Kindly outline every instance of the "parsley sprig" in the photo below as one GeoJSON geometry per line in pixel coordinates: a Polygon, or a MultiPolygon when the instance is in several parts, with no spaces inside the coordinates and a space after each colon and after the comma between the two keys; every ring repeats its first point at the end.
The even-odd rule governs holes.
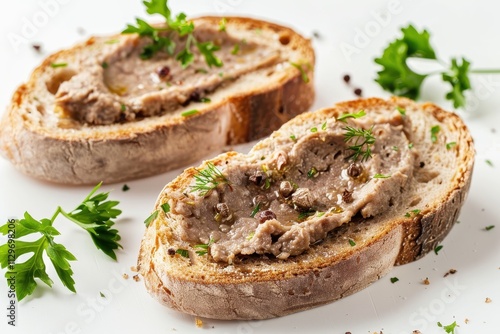
{"type": "Polygon", "coordinates": [[[39,220],[35,219],[27,211],[21,220],[11,220],[4,225],[0,227],[0,232],[4,235],[9,234],[9,240],[14,240],[0,246],[0,264],[2,268],[8,268],[5,278],[15,275],[16,296],[19,301],[32,294],[37,287],[36,277],[51,288],[54,283],[47,273],[43,254],[46,253],[63,285],[71,291],[76,292],[70,261],[76,261],[75,256],[63,245],[55,242],[55,237],[61,234],[53,225],[59,213],[85,230],[89,233],[96,247],[116,261],[115,250],[122,247],[119,243],[120,237],[117,230],[112,228],[114,224],[113,220],[122,212],[115,207],[120,203],[116,201],[107,201],[108,193],[95,194],[102,184],[98,184],[82,202],[72,211],[68,212],[58,207],[50,219],[46,218],[39,220]],[[33,241],[19,240],[25,236],[39,234],[39,238],[33,241]],[[25,262],[17,262],[18,258],[26,254],[31,254],[25,262]],[[14,263],[9,255],[14,248],[15,260],[14,263]]]}
{"type": "Polygon", "coordinates": [[[142,19],[136,18],[136,25],[128,24],[126,29],[121,33],[126,34],[138,33],[141,37],[147,37],[151,39],[151,43],[145,46],[140,55],[142,59],[149,59],[159,52],[165,52],[177,59],[181,64],[182,68],[186,68],[194,61],[195,57],[192,51],[192,46],[195,46],[203,56],[208,66],[221,67],[224,63],[213,53],[221,49],[211,41],[203,42],[199,42],[193,34],[195,27],[193,22],[186,19],[186,14],[180,13],[174,18],[168,6],[168,0],[152,0],[143,2],[147,9],[147,13],[152,15],[157,14],[161,15],[165,20],[165,25],[161,27],[153,27],[142,19]],[[186,39],[185,45],[175,56],[176,44],[173,38],[175,34],[186,39]]]}
{"type": "Polygon", "coordinates": [[[372,155],[371,147],[375,142],[375,138],[372,132],[373,127],[369,129],[355,128],[350,126],[346,126],[343,130],[345,130],[344,137],[344,141],[347,143],[353,141],[353,145],[349,146],[348,149],[354,152],[347,158],[356,161],[360,156],[362,162],[368,160],[372,155]]]}
{"type": "Polygon", "coordinates": [[[403,96],[416,100],[419,96],[421,87],[426,78],[433,75],[441,75],[443,81],[450,84],[450,91],[445,95],[446,99],[452,101],[455,108],[462,108],[466,106],[466,98],[464,93],[472,88],[469,78],[470,74],[496,74],[500,73],[500,69],[494,69],[474,70],[470,69],[471,63],[464,57],[456,58],[452,58],[450,64],[446,65],[445,62],[438,58],[434,49],[430,43],[430,33],[426,30],[419,32],[414,26],[410,25],[401,29],[403,36],[395,40],[387,46],[380,57],[375,59],[375,63],[382,66],[375,81],[384,89],[396,95],[403,96]],[[445,64],[448,68],[432,73],[418,73],[412,70],[408,65],[407,61],[412,58],[416,58],[433,60],[441,64],[445,64]]]}

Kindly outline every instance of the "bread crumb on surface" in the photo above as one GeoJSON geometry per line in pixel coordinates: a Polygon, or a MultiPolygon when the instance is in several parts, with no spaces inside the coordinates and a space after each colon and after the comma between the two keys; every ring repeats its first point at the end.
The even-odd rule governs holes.
{"type": "Polygon", "coordinates": [[[132,272],[138,272],[138,270],[136,266],[131,266],[130,269],[132,272]]]}
{"type": "Polygon", "coordinates": [[[458,271],[455,269],[450,269],[449,271],[445,273],[443,277],[446,277],[451,274],[454,274],[458,271]]]}
{"type": "Polygon", "coordinates": [[[126,273],[125,273],[121,276],[125,279],[128,279],[129,277],[130,276],[126,273]]]}
{"type": "Polygon", "coordinates": [[[467,324],[469,323],[469,319],[467,318],[465,318],[464,323],[467,324]]]}
{"type": "Polygon", "coordinates": [[[424,285],[430,285],[430,280],[426,277],[422,282],[424,285]]]}
{"type": "Polygon", "coordinates": [[[486,303],[490,303],[493,301],[488,297],[486,297],[485,302],[486,303]]]}
{"type": "Polygon", "coordinates": [[[201,328],[203,327],[203,322],[200,318],[196,317],[195,318],[195,323],[196,327],[201,328]]]}
{"type": "Polygon", "coordinates": [[[139,275],[134,275],[133,278],[135,282],[139,282],[140,280],[140,279],[139,275]]]}
{"type": "Polygon", "coordinates": [[[412,334],[422,334],[421,331],[417,330],[413,330],[412,334]]]}

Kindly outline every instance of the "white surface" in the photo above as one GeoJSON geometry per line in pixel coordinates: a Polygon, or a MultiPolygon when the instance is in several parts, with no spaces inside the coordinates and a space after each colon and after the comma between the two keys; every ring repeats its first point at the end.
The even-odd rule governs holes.
{"type": "MultiPolygon", "coordinates": [[[[66,245],[79,259],[72,264],[78,294],[72,294],[61,285],[52,269],[48,272],[56,283],[51,290],[44,287],[18,305],[17,328],[7,325],[7,287],[4,279],[0,279],[0,333],[130,333],[148,331],[160,333],[208,332],[215,333],[344,333],[348,331],[355,333],[410,333],[417,328],[424,333],[445,333],[435,323],[448,324],[456,320],[460,326],[455,333],[498,333],[500,326],[500,213],[498,209],[500,194],[500,76],[476,76],[473,80],[476,91],[470,113],[461,113],[475,138],[477,157],[472,186],[458,223],[443,243],[444,247],[438,255],[430,254],[418,262],[400,267],[365,290],[332,304],[274,320],[249,322],[227,322],[204,320],[204,330],[195,328],[194,318],[166,309],[149,297],[141,282],[121,279],[123,273],[133,274],[129,269],[135,262],[144,228],[143,221],[152,208],[158,193],[179,171],[128,183],[130,190],[122,193],[120,184],[103,188],[112,191],[111,197],[121,201],[122,215],[117,224],[121,233],[124,250],[118,252],[119,261],[115,263],[96,250],[85,233],[61,218],[55,225],[63,234],[56,240],[66,245]],[[458,273],[442,278],[451,267],[458,273]],[[399,277],[399,282],[391,284],[389,277],[399,277]],[[486,233],[484,226],[498,225],[486,233]],[[492,160],[494,167],[485,164],[486,159],[492,160]],[[427,276],[431,285],[421,284],[427,276]],[[98,297],[102,291],[107,298],[98,297]],[[492,303],[484,303],[488,296],[492,303]]],[[[478,68],[500,67],[500,45],[498,41],[500,4],[495,1],[401,1],[392,12],[387,12],[390,2],[385,0],[347,1],[197,0],[186,1],[172,0],[173,12],[185,11],[189,15],[212,14],[257,16],[292,26],[308,37],[317,30],[323,38],[314,41],[317,57],[316,77],[317,97],[314,109],[354,97],[352,90],[344,85],[341,75],[351,73],[353,85],[362,87],[366,96],[389,96],[372,82],[377,69],[372,60],[397,33],[400,27],[412,21],[418,28],[426,27],[432,32],[432,42],[441,58],[464,55],[478,68]],[[360,52],[347,58],[340,49],[348,43],[360,52]],[[376,12],[386,11],[382,24],[376,22],[376,12]],[[359,40],[360,30],[372,34],[365,41],[359,40]]],[[[146,17],[140,0],[59,0],[59,8],[52,7],[51,17],[44,23],[41,4],[50,0],[2,1],[0,5],[0,107],[6,106],[13,91],[44,58],[32,50],[30,42],[41,43],[45,54],[67,47],[91,34],[105,34],[119,31],[136,16],[146,17]],[[22,35],[23,24],[38,17],[40,26],[27,37],[28,43],[16,47],[8,40],[13,34],[22,35]],[[86,29],[83,36],[78,28],[86,29]]],[[[10,217],[19,217],[27,210],[38,219],[50,215],[56,207],[73,208],[89,191],[90,187],[65,187],[44,183],[19,174],[6,160],[0,159],[0,223],[10,217]]],[[[445,88],[436,78],[425,83],[422,98],[435,101],[448,109],[452,107],[443,98],[445,88]]],[[[244,152],[248,145],[237,148],[244,152]]]]}

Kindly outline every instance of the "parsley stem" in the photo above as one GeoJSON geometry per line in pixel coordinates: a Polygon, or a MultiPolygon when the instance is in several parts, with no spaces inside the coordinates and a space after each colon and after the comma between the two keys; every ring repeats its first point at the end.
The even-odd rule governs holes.
{"type": "Polygon", "coordinates": [[[469,70],[469,73],[480,74],[500,74],[500,69],[478,69],[474,70],[469,70]]]}
{"type": "Polygon", "coordinates": [[[69,220],[73,222],[85,230],[86,230],[98,227],[100,225],[95,223],[88,224],[90,223],[85,223],[85,224],[72,217],[70,213],[65,212],[64,210],[60,209],[59,212],[65,217],[69,220]]]}
{"type": "Polygon", "coordinates": [[[62,209],[59,205],[57,209],[51,218],[50,221],[51,221],[51,225],[52,225],[59,214],[60,212],[61,214],[62,209]]]}
{"type": "Polygon", "coordinates": [[[190,50],[191,46],[191,42],[194,42],[196,45],[197,41],[196,38],[191,34],[189,35],[188,35],[186,43],[186,48],[184,49],[189,50],[190,50]]]}

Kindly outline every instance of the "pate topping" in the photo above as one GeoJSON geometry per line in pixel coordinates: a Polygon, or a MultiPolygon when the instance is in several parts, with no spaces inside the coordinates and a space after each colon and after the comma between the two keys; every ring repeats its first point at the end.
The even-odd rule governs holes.
{"type": "MultiPolygon", "coordinates": [[[[140,55],[146,45],[151,41],[147,38],[142,38],[136,35],[122,37],[118,44],[103,44],[105,52],[97,58],[82,59],[76,64],[71,64],[74,75],[60,85],[55,95],[55,108],[64,115],[68,116],[79,122],[95,125],[113,124],[151,116],[161,115],[187,106],[191,101],[200,102],[208,94],[250,72],[282,63],[280,50],[267,45],[236,38],[227,33],[222,34],[217,31],[217,27],[213,27],[206,24],[199,24],[194,33],[198,41],[203,42],[217,36],[216,45],[221,48],[216,54],[223,61],[224,67],[208,67],[199,51],[194,50],[194,59],[189,68],[183,69],[180,63],[173,57],[164,52],[158,53],[148,60],[141,59],[140,55]]],[[[176,46],[175,55],[186,46],[186,37],[177,37],[173,38],[176,46]]]]}
{"type": "Polygon", "coordinates": [[[210,254],[213,260],[232,263],[237,256],[256,254],[271,254],[280,259],[303,253],[313,244],[325,238],[329,232],[341,225],[349,222],[357,215],[367,218],[377,216],[400,202],[406,185],[413,172],[414,153],[410,152],[409,143],[404,131],[406,121],[396,112],[391,119],[376,124],[366,124],[359,120],[349,120],[345,123],[332,120],[320,130],[309,132],[294,139],[280,139],[279,151],[274,152],[271,156],[255,157],[251,162],[239,160],[234,162],[230,159],[220,167],[214,167],[218,174],[219,180],[214,188],[200,193],[194,185],[184,191],[169,194],[172,210],[169,214],[175,215],[179,224],[175,227],[182,240],[192,244],[210,242],[210,254]],[[352,159],[352,143],[345,140],[346,126],[369,129],[376,139],[370,147],[371,154],[369,159],[352,159]]]}

